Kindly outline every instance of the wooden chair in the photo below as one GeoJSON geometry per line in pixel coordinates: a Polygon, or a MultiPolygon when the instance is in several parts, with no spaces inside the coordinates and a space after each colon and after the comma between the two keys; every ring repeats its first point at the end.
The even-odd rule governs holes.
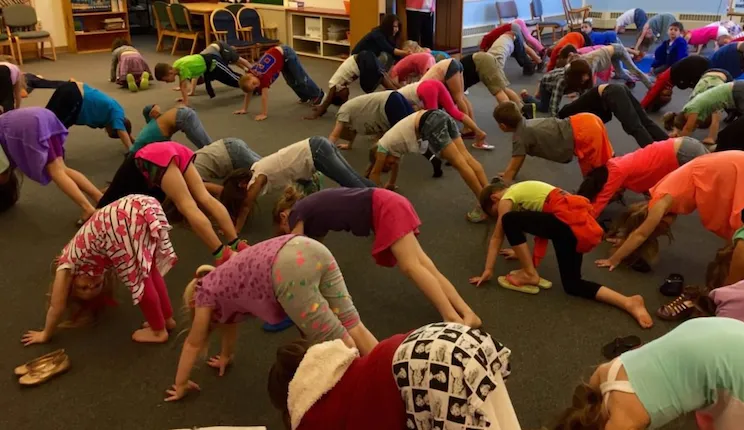
{"type": "Polygon", "coordinates": [[[531,15],[533,21],[538,21],[535,25],[536,29],[536,37],[541,40],[543,31],[547,28],[551,28],[552,38],[552,42],[556,43],[556,34],[559,33],[559,37],[563,37],[564,30],[566,26],[566,22],[562,20],[544,21],[543,14],[542,0],[533,0],[530,4],[531,15]]]}
{"type": "Polygon", "coordinates": [[[233,13],[233,15],[237,17],[239,13],[240,10],[245,7],[245,4],[240,3],[236,3],[234,4],[230,4],[225,7],[225,9],[226,9],[233,13]]]}
{"type": "Polygon", "coordinates": [[[156,51],[162,51],[162,43],[165,36],[174,37],[174,47],[175,45],[175,39],[178,33],[171,23],[169,8],[169,4],[163,1],[155,1],[153,4],[154,19],[157,32],[158,41],[156,47],[156,51]]]}
{"type": "Polygon", "coordinates": [[[255,9],[244,7],[239,12],[237,16],[240,30],[246,40],[251,41],[254,45],[254,52],[256,56],[260,56],[261,52],[274,46],[280,45],[278,38],[278,27],[265,27],[261,15],[255,9]]]}
{"type": "Polygon", "coordinates": [[[240,56],[246,58],[252,58],[255,43],[241,38],[238,28],[237,20],[233,13],[226,9],[217,9],[210,15],[211,30],[214,35],[216,40],[222,41],[235,48],[240,56]]]}
{"type": "Polygon", "coordinates": [[[192,26],[190,13],[186,7],[181,4],[175,3],[168,8],[171,24],[175,29],[176,32],[171,55],[174,55],[180,39],[193,40],[190,52],[193,56],[199,38],[204,38],[206,34],[202,31],[195,30],[192,26]]]}
{"type": "Polygon", "coordinates": [[[572,8],[569,0],[562,0],[564,10],[569,31],[575,30],[579,30],[581,28],[581,24],[587,19],[589,18],[589,14],[591,11],[591,6],[584,6],[580,8],[572,8]]]}
{"type": "Polygon", "coordinates": [[[39,58],[45,58],[56,61],[56,51],[54,42],[49,32],[42,29],[35,10],[33,6],[22,4],[15,4],[5,7],[2,11],[7,33],[11,42],[15,42],[17,51],[19,64],[23,64],[21,45],[34,43],[36,45],[39,58]],[[52,58],[44,57],[44,43],[49,41],[52,51],[52,58]]]}
{"type": "MultiPolygon", "coordinates": [[[[504,21],[509,22],[519,18],[519,15],[516,2],[512,0],[507,1],[496,1],[496,8],[499,19],[499,23],[503,25],[504,21]]],[[[535,27],[540,22],[534,18],[532,19],[523,21],[528,29],[535,27]]],[[[535,33],[536,29],[531,32],[535,33]]]]}
{"type": "Polygon", "coordinates": [[[17,61],[17,58],[14,51],[13,46],[13,41],[10,37],[6,31],[6,28],[2,20],[2,17],[0,17],[0,47],[2,47],[2,52],[4,55],[6,51],[4,49],[5,46],[9,47],[10,52],[10,56],[17,61]]]}

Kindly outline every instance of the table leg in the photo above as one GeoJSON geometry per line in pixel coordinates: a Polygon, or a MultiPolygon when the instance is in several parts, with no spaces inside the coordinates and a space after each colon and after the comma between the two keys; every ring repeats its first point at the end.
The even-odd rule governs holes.
{"type": "Polygon", "coordinates": [[[209,15],[205,14],[203,16],[204,23],[205,37],[205,46],[209,46],[211,43],[211,35],[210,28],[209,15]]]}

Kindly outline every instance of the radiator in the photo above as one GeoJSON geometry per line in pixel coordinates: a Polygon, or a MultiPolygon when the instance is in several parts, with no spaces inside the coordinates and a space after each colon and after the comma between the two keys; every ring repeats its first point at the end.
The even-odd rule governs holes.
{"type": "MultiPolygon", "coordinates": [[[[499,25],[497,22],[492,24],[485,24],[477,26],[463,28],[462,37],[462,48],[464,49],[478,47],[482,39],[486,34],[499,25]]],[[[544,21],[548,22],[552,20],[560,19],[565,20],[564,15],[554,15],[556,16],[544,17],[544,21]]],[[[546,27],[543,31],[542,36],[551,34],[551,29],[546,27]]]]}
{"type": "MultiPolygon", "coordinates": [[[[719,20],[726,19],[726,15],[708,14],[680,13],[674,14],[683,25],[685,29],[691,29],[698,28],[719,20]]],[[[589,16],[593,19],[593,27],[600,29],[610,29],[614,28],[616,20],[624,11],[606,11],[602,12],[596,11],[592,11],[589,16]]],[[[658,13],[647,12],[648,19],[654,16],[658,13]]],[[[635,25],[630,25],[627,29],[635,29],[635,25]]]]}

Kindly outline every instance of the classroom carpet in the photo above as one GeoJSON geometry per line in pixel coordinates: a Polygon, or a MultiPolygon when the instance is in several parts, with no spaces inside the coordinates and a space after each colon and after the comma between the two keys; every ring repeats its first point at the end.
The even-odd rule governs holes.
{"type": "MultiPolygon", "coordinates": [[[[0,282],[2,326],[0,372],[8,376],[0,379],[0,429],[165,429],[220,425],[282,427],[279,414],[272,408],[266,393],[267,375],[278,346],[299,337],[295,328],[279,333],[263,333],[260,321],[251,319],[241,324],[235,362],[222,378],[202,361],[191,376],[203,389],[176,403],[164,403],[165,391],[173,383],[179,355],[189,324],[186,314],[177,313],[178,327],[165,345],[137,345],[129,336],[144,320],[123,286],[116,290],[119,306],[108,309],[95,327],[59,330],[49,344],[23,347],[19,339],[26,330],[43,328],[51,262],[76,231],[79,210],[54,184],[44,187],[26,179],[18,205],[0,216],[0,282]],[[73,364],[69,372],[37,388],[22,389],[11,375],[13,367],[56,348],[65,348],[73,364]]],[[[467,223],[465,216],[476,202],[457,172],[447,166],[443,178],[433,179],[430,165],[420,156],[406,157],[398,179],[399,192],[412,201],[423,223],[419,240],[424,250],[483,320],[483,328],[511,349],[513,372],[506,384],[523,429],[548,428],[561,409],[570,404],[573,387],[590,376],[594,366],[604,361],[599,349],[618,336],[637,335],[647,342],[664,334],[676,325],[654,318],[654,328],[643,330],[624,312],[600,303],[569,296],[562,290],[552,247],[539,269],[542,277],[552,280],[556,287],[533,296],[502,289],[493,281],[477,289],[467,279],[483,271],[490,225],[467,223]]],[[[419,291],[399,270],[376,266],[370,255],[372,240],[345,233],[331,233],[324,242],[337,259],[362,320],[380,340],[439,320],[439,315],[419,291]]],[[[280,77],[271,89],[268,120],[255,122],[261,101],[252,100],[249,115],[237,116],[231,112],[240,108],[243,95],[239,90],[216,84],[217,97],[210,100],[201,86],[192,102],[212,139],[238,137],[263,156],[313,135],[328,136],[334,124],[335,108],[316,122],[302,119],[311,109],[301,103],[280,77]]],[[[696,215],[680,217],[673,227],[675,242],[661,244],[662,255],[651,273],[641,274],[622,267],[612,272],[594,267],[593,261],[607,256],[607,243],[586,255],[583,266],[585,277],[629,295],[642,294],[651,313],[668,301],[657,289],[671,271],[683,274],[688,284],[702,284],[706,266],[723,242],[701,226],[696,215]]],[[[127,111],[136,133],[144,126],[142,107],[153,102],[171,108],[178,96],[173,84],[154,83],[149,90],[134,94],[109,82],[110,54],[61,55],[57,62],[29,59],[22,69],[53,79],[75,78],[114,96],[127,111]]],[[[66,163],[89,177],[98,186],[105,186],[123,159],[124,149],[119,141],[108,138],[104,131],[74,125],[66,143],[66,163]]],[[[492,116],[495,100],[480,83],[469,90],[477,122],[488,134],[488,142],[497,148],[490,152],[471,150],[491,177],[504,170],[511,154],[510,136],[500,131],[492,116]]],[[[184,225],[176,225],[171,236],[180,261],[165,278],[174,308],[180,309],[183,288],[199,265],[212,262],[209,251],[184,225]]],[[[529,157],[517,178],[545,181],[570,191],[576,191],[582,176],[575,161],[564,165],[529,157]]],[[[278,194],[266,195],[241,235],[253,243],[273,237],[270,212],[278,194]]],[[[324,89],[338,62],[300,57],[310,76],[324,89]]],[[[615,120],[606,125],[617,155],[639,148],[615,120]]],[[[514,60],[508,60],[507,75],[514,89],[534,91],[541,75],[524,78],[514,60]]],[[[152,68],[159,62],[173,62],[177,57],[155,52],[153,37],[134,39],[152,68]]],[[[368,157],[365,141],[343,154],[355,169],[364,172],[368,157]]],[[[53,92],[37,89],[23,102],[23,106],[44,106],[53,92]]],[[[674,100],[665,110],[680,109],[690,92],[675,90],[674,100]]],[[[494,273],[500,276],[518,265],[499,259],[494,273]]],[[[672,429],[694,429],[690,416],[666,427],[672,429]]],[[[218,354],[219,338],[213,335],[209,354],[218,354]]],[[[647,91],[640,83],[633,92],[640,99],[647,91]]],[[[176,134],[175,140],[190,145],[183,134],[176,134]]],[[[362,94],[358,86],[352,87],[353,96],[362,94]]],[[[629,202],[641,198],[627,194],[629,202]]],[[[610,208],[619,214],[621,205],[610,208]]]]}

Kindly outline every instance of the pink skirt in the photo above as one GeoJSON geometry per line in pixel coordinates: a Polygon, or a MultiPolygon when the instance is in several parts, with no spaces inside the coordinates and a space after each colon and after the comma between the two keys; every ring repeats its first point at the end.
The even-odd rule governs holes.
{"type": "Polygon", "coordinates": [[[141,76],[144,72],[148,72],[151,76],[150,68],[144,58],[138,53],[130,53],[132,54],[121,55],[120,58],[117,71],[117,83],[120,85],[127,85],[126,76],[131,73],[134,77],[137,85],[139,85],[141,76]]]}
{"type": "Polygon", "coordinates": [[[392,245],[409,233],[419,234],[420,219],[410,201],[395,192],[384,189],[375,189],[372,198],[372,219],[375,238],[373,245],[372,254],[377,264],[386,267],[393,267],[398,263],[391,249],[392,245]]]}

